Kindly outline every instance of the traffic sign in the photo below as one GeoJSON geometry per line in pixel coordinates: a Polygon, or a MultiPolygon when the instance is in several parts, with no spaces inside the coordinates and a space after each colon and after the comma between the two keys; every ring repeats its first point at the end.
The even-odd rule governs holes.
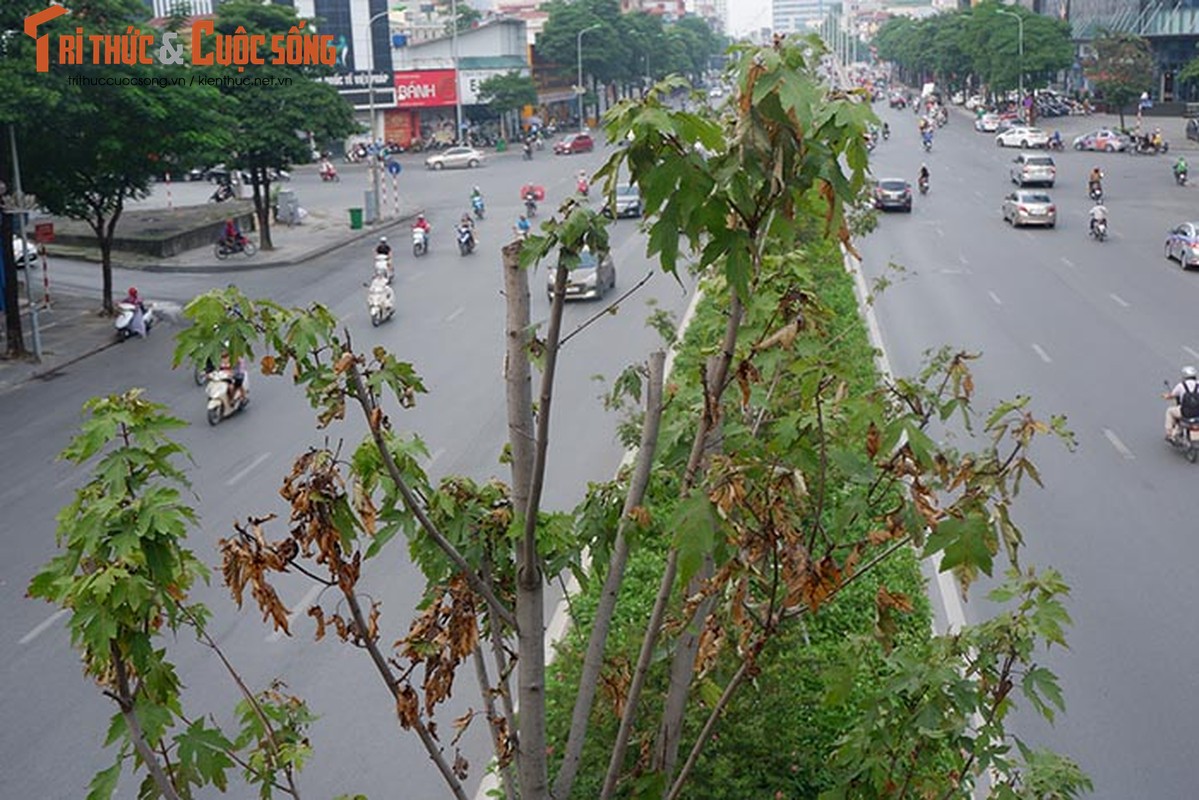
{"type": "Polygon", "coordinates": [[[388,160],[386,163],[386,168],[389,173],[394,176],[400,174],[402,167],[398,161],[394,160],[388,160]]]}

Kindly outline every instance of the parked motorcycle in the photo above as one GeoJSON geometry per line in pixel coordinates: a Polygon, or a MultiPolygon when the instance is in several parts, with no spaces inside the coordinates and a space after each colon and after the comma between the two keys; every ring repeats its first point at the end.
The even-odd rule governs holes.
{"type": "Polygon", "coordinates": [[[230,241],[223,238],[219,239],[214,245],[214,254],[218,260],[223,260],[233,254],[242,253],[248,257],[252,257],[256,253],[257,249],[256,245],[247,237],[243,235],[234,241],[230,241]]]}
{"type": "Polygon", "coordinates": [[[485,212],[484,201],[482,195],[476,195],[472,197],[472,207],[475,217],[480,220],[484,219],[485,212]]]}
{"type": "MultiPolygon", "coordinates": [[[[117,304],[117,316],[114,322],[114,326],[118,339],[122,341],[132,337],[138,335],[135,323],[140,308],[132,303],[122,302],[117,304]]],[[[148,336],[155,321],[154,310],[152,306],[144,306],[141,312],[145,333],[148,336]]]]}
{"type": "Polygon", "coordinates": [[[413,228],[412,232],[413,250],[414,256],[419,257],[425,255],[428,251],[428,237],[426,231],[422,228],[413,228]]]}
{"type": "Polygon", "coordinates": [[[393,281],[394,277],[394,270],[390,256],[383,254],[376,254],[374,261],[374,278],[384,280],[386,284],[390,285],[393,281]]]}
{"type": "Polygon", "coordinates": [[[242,396],[236,401],[229,398],[234,374],[229,370],[219,369],[210,373],[206,388],[207,402],[207,421],[214,426],[220,422],[247,407],[249,403],[249,396],[244,383],[242,396]]]}
{"type": "Polygon", "coordinates": [[[475,242],[472,229],[466,225],[459,225],[457,229],[457,241],[461,256],[465,256],[471,254],[475,248],[475,242]]]}
{"type": "Polygon", "coordinates": [[[1089,235],[1099,242],[1105,241],[1107,233],[1107,221],[1103,219],[1097,219],[1090,225],[1089,235]]]}
{"type": "Polygon", "coordinates": [[[393,317],[395,307],[394,300],[394,293],[385,277],[377,275],[369,284],[367,297],[368,309],[372,326],[377,326],[393,317]]]}

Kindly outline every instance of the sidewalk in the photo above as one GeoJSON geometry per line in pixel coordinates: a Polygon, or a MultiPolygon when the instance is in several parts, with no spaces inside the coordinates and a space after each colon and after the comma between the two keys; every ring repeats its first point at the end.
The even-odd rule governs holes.
{"type": "MultiPolygon", "coordinates": [[[[91,355],[118,344],[112,318],[101,316],[98,312],[99,304],[95,298],[66,295],[52,295],[50,308],[40,308],[38,312],[42,358],[40,363],[31,359],[15,361],[4,356],[7,346],[6,337],[0,336],[6,348],[0,352],[0,396],[33,379],[50,380],[56,377],[57,371],[91,355]]],[[[22,333],[25,349],[32,354],[34,347],[30,310],[23,298],[22,287],[22,333]]]]}

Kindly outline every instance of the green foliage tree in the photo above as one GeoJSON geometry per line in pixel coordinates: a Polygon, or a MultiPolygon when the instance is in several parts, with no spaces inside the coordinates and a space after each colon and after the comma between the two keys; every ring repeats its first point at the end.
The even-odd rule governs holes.
{"type": "Polygon", "coordinates": [[[501,135],[507,138],[507,118],[509,114],[527,105],[536,105],[538,98],[536,86],[531,78],[516,71],[501,75],[495,75],[481,82],[478,88],[479,102],[490,106],[501,118],[501,135]]]}
{"type": "Polygon", "coordinates": [[[1092,43],[1094,54],[1084,61],[1084,72],[1108,105],[1119,112],[1121,129],[1125,127],[1124,110],[1132,102],[1140,97],[1141,93],[1152,88],[1154,77],[1154,61],[1148,41],[1142,37],[1128,33],[1105,31],[1095,38],[1092,43]]]}
{"type": "Polygon", "coordinates": [[[210,612],[188,598],[195,583],[207,580],[208,570],[185,545],[186,531],[196,523],[194,511],[185,503],[183,491],[190,486],[176,463],[187,454],[168,435],[185,424],[135,391],[91,400],[85,406],[88,418],[61,457],[79,466],[97,459],[94,474],[58,516],[60,553],[32,579],[28,593],[68,610],[72,645],[81,653],[84,671],[117,706],[105,744],[119,744],[115,764],[94,776],[87,800],[107,800],[114,796],[123,768],[146,773],[137,796],[185,800],[199,787],[227,788],[229,771],[240,765],[248,782],[260,786],[262,798],[270,798],[274,789],[299,798],[294,778],[309,754],[304,731],[313,719],[303,703],[274,687],[252,696],[204,628],[210,612]],[[244,695],[237,711],[241,732],[233,741],[202,717],[189,718],[183,707],[181,682],[163,641],[185,631],[192,632],[219,655],[244,695]]]}
{"type": "MultiPolygon", "coordinates": [[[[267,86],[232,83],[222,86],[222,112],[231,140],[232,157],[230,163],[249,172],[262,249],[271,249],[271,184],[275,172],[309,160],[311,148],[306,132],[314,132],[316,141],[323,142],[341,138],[359,129],[349,105],[332,86],[312,80],[332,68],[315,65],[298,66],[265,64],[247,67],[246,75],[270,82],[267,86]]],[[[234,0],[219,5],[216,31],[232,35],[239,27],[265,35],[284,34],[302,24],[293,7],[279,4],[265,4],[251,0],[234,0]]],[[[231,72],[229,77],[240,78],[240,73],[231,72]]]]}
{"type": "MultiPolygon", "coordinates": [[[[456,4],[457,14],[456,24],[458,33],[469,30],[480,22],[483,14],[464,0],[456,4]]],[[[446,36],[451,35],[454,30],[455,20],[449,20],[446,27],[446,36]]],[[[448,15],[453,14],[450,2],[443,2],[444,12],[448,15]]]]}
{"type": "MultiPolygon", "coordinates": [[[[127,200],[145,197],[164,160],[190,167],[198,154],[211,151],[224,138],[214,88],[188,84],[186,68],[161,64],[132,66],[85,64],[71,67],[72,71],[88,79],[115,80],[112,86],[65,85],[60,80],[57,96],[31,116],[52,118],[53,138],[31,128],[21,140],[26,189],[36,194],[41,205],[50,212],[85,221],[95,233],[101,257],[103,308],[112,312],[112,275],[111,252],[114,233],[127,200]],[[165,88],[154,85],[154,80],[183,78],[183,85],[165,88]]],[[[124,34],[128,27],[140,28],[146,24],[145,6],[133,0],[95,0],[51,22],[46,29],[51,35],[83,28],[86,34],[99,33],[124,34]]],[[[15,66],[33,76],[35,67],[31,59],[15,66]]]]}
{"type": "MultiPolygon", "coordinates": [[[[828,313],[800,270],[799,251],[832,242],[853,249],[846,213],[868,187],[864,127],[874,116],[859,96],[830,91],[815,75],[824,49],[810,39],[741,50],[733,75],[739,100],[724,118],[678,111],[667,100],[682,78],[660,83],[644,102],[620,104],[606,123],[610,139],[632,138],[598,173],[608,192],[626,176],[643,190],[650,253],[671,276],[691,254],[720,310],[698,336],[691,396],[677,400],[686,411],[659,430],[664,399],[662,351],[621,380],[645,402],[637,460],[616,482],[596,487],[576,515],[547,514],[541,509],[559,351],[568,274],[585,246],[595,252],[609,248],[604,217],[569,200],[535,237],[503,247],[508,443],[502,455],[511,479],[483,484],[453,475],[434,486],[419,464],[426,446],[391,420],[426,391],[413,367],[379,347],[357,352],[325,308],[290,309],[228,289],[201,295],[185,309],[193,325],[180,333],[175,363],[201,362],[221,352],[259,357],[265,374],[288,377],[304,391],[322,429],[359,412],[369,432],[349,453],[323,444],[299,452],[280,494],[291,507],[288,529],[274,535],[269,517],[252,517],[221,542],[223,579],[239,605],[247,592],[273,626],[287,632],[290,618],[273,585],[279,574],[303,574],[331,593],[308,610],[320,639],[329,628],[377,670],[400,728],[415,732],[453,797],[465,798],[463,765],[439,739],[436,715],[462,665],[474,667],[507,798],[570,798],[589,733],[616,599],[623,594],[630,550],[653,538],[666,553],[623,697],[600,792],[679,797],[724,712],[783,631],[830,605],[850,583],[914,544],[965,583],[991,570],[1001,548],[1013,560],[1022,540],[1007,511],[1024,478],[1038,480],[1027,449],[1042,434],[1065,434],[1062,421],[1036,419],[1023,398],[997,407],[981,425],[987,442],[976,454],[938,445],[927,431],[954,416],[973,421],[970,354],[945,351],[918,378],[849,391],[866,376],[826,355],[828,313]],[[550,758],[546,726],[545,587],[567,569],[586,578],[585,551],[595,557],[603,596],[591,622],[566,744],[550,758]],[[364,573],[401,533],[428,583],[408,635],[358,588],[364,573]],[[550,315],[543,328],[530,319],[529,269],[553,257],[550,315]],[[665,650],[668,686],[662,706],[645,702],[646,676],[665,650]],[[665,509],[645,503],[650,481],[661,483],[671,500],[665,509]],[[701,719],[681,759],[683,724],[688,708],[701,719]],[[645,760],[627,755],[632,742],[644,742],[645,760]],[[535,364],[541,376],[535,404],[532,383],[535,364]]],[[[103,520],[112,530],[154,526],[115,511],[103,520]]],[[[57,578],[38,578],[37,594],[63,598],[57,578]]],[[[988,756],[968,762],[973,776],[1004,763],[988,756]]],[[[879,603],[889,613],[903,607],[903,599],[890,594],[879,603]]],[[[115,486],[96,515],[121,498],[115,486]]]]}

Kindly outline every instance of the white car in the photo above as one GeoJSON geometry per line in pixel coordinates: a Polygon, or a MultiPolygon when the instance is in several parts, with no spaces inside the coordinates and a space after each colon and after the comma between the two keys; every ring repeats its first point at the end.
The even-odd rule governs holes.
{"type": "Polygon", "coordinates": [[[982,132],[994,133],[999,127],[1001,120],[998,114],[985,114],[974,121],[975,131],[982,132]]]}
{"type": "Polygon", "coordinates": [[[26,240],[23,247],[20,236],[14,236],[12,239],[12,254],[15,256],[17,269],[23,269],[29,266],[36,267],[38,263],[37,246],[32,242],[26,240]]]}
{"type": "Polygon", "coordinates": [[[996,144],[1003,147],[1018,147],[1025,149],[1032,147],[1044,148],[1048,146],[1049,135],[1042,129],[1032,127],[1016,126],[997,134],[996,139],[996,144]]]}
{"type": "Polygon", "coordinates": [[[967,110],[974,111],[977,107],[985,105],[985,98],[980,95],[971,95],[965,102],[965,106],[967,110]]]}

